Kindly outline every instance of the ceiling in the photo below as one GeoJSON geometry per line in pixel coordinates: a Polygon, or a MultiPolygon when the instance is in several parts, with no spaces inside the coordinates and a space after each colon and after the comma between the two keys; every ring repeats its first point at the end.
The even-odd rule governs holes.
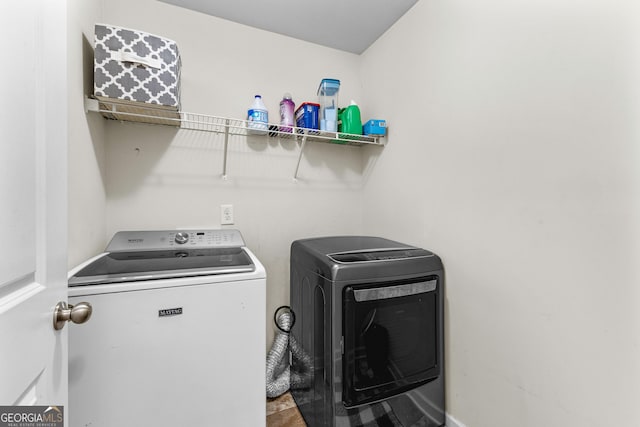
{"type": "Polygon", "coordinates": [[[362,53],[419,0],[232,0],[225,1],[203,0],[159,0],[164,2],[257,28],[337,49],[358,54],[362,53]]]}

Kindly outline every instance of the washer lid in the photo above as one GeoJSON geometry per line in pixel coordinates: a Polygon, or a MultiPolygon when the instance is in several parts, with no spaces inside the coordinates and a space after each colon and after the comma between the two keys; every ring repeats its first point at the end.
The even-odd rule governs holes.
{"type": "Polygon", "coordinates": [[[79,271],[69,279],[69,287],[97,284],[115,283],[172,278],[251,272],[255,270],[255,266],[249,256],[243,248],[207,248],[205,249],[195,249],[118,252],[107,253],[79,271]]]}
{"type": "Polygon", "coordinates": [[[122,231],[115,234],[104,254],[80,270],[69,279],[69,287],[86,285],[116,283],[161,279],[249,272],[255,271],[256,267],[244,248],[244,242],[239,230],[196,230],[182,231],[171,230],[167,231],[122,231]]]}

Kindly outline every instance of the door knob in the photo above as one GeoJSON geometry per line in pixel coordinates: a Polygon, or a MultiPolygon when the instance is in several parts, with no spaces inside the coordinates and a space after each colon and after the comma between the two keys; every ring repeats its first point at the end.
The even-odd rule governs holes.
{"type": "Polygon", "coordinates": [[[55,330],[59,330],[63,328],[68,320],[77,324],[85,323],[91,317],[92,311],[92,307],[90,303],[86,302],[81,302],[75,305],[68,304],[65,302],[59,302],[55,307],[53,319],[53,325],[55,330]]]}

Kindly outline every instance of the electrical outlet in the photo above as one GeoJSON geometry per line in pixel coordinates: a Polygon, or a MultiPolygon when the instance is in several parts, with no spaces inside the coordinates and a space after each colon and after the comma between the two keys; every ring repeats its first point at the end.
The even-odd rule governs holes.
{"type": "Polygon", "coordinates": [[[233,205],[227,204],[225,205],[221,205],[220,208],[221,209],[220,222],[221,225],[229,225],[234,224],[234,220],[233,205]]]}

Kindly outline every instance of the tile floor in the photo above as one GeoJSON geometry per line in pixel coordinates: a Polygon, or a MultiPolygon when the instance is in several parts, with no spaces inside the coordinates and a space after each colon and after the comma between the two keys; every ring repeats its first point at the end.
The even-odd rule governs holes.
{"type": "Polygon", "coordinates": [[[267,399],[266,408],[266,427],[307,427],[290,393],[286,393],[278,398],[271,399],[267,399]]]}

